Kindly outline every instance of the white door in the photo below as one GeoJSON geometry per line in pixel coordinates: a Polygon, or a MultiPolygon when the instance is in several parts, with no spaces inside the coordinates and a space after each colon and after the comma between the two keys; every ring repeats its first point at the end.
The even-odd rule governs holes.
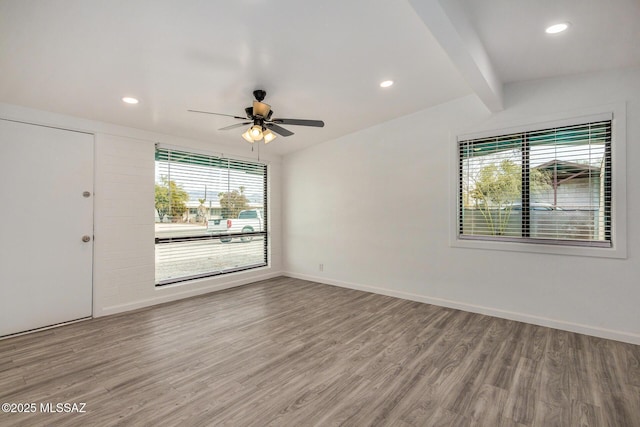
{"type": "Polygon", "coordinates": [[[0,336],[21,332],[91,316],[92,312],[93,195],[93,136],[89,134],[9,121],[0,119],[0,336]],[[86,197],[84,191],[91,193],[86,197]]]}

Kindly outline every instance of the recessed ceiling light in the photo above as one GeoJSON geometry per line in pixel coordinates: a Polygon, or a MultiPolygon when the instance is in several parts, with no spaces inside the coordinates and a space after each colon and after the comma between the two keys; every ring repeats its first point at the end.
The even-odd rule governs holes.
{"type": "Polygon", "coordinates": [[[380,87],[385,88],[392,86],[394,82],[391,80],[386,80],[380,83],[380,87]]]}
{"type": "Polygon", "coordinates": [[[123,96],[122,101],[129,104],[135,104],[139,103],[139,100],[135,98],[131,97],[124,97],[123,96]]]}
{"type": "Polygon", "coordinates": [[[560,23],[552,25],[546,28],[545,32],[549,34],[555,34],[560,33],[568,29],[569,25],[568,21],[563,23],[560,23]]]}

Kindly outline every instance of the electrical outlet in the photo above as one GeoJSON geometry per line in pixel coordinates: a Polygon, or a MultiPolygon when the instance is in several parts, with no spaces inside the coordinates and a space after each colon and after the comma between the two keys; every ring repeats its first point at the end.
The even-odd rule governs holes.
{"type": "Polygon", "coordinates": [[[321,273],[324,269],[324,265],[325,264],[321,263],[319,265],[319,270],[321,273]]]}

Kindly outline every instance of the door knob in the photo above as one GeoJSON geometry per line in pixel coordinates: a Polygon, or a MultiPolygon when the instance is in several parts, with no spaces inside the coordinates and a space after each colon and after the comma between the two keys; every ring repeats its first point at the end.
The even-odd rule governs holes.
{"type": "Polygon", "coordinates": [[[85,235],[82,237],[82,241],[84,242],[88,242],[91,241],[91,237],[89,235],[85,235]]]}

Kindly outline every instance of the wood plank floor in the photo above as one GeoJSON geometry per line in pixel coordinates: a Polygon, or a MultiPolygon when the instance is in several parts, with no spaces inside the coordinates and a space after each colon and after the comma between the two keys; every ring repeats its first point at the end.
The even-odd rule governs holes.
{"type": "Polygon", "coordinates": [[[245,426],[368,425],[422,426],[640,426],[640,347],[593,337],[290,278],[277,278],[233,289],[114,316],[106,317],[0,341],[0,403],[86,403],[86,413],[40,413],[30,414],[0,413],[1,427],[46,425],[65,426],[197,426],[220,425],[245,426]]]}

